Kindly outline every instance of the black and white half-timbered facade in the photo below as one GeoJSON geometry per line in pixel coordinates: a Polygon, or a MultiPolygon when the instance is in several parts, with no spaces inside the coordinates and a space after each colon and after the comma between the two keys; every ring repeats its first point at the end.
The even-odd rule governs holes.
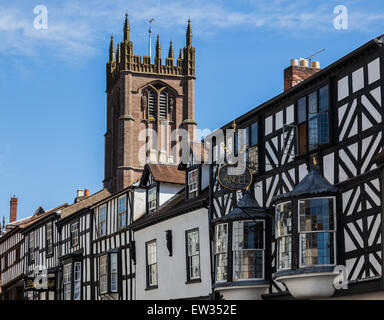
{"type": "Polygon", "coordinates": [[[28,300],[56,300],[56,287],[59,257],[60,253],[59,248],[60,241],[57,226],[60,216],[61,210],[67,207],[69,204],[64,204],[56,208],[46,211],[40,207],[27,223],[23,224],[22,234],[25,240],[24,245],[24,252],[26,253],[24,259],[24,271],[25,275],[24,280],[25,284],[24,289],[24,297],[28,300]],[[39,275],[45,278],[46,282],[40,281],[35,284],[35,280],[39,275]]]}
{"type": "Polygon", "coordinates": [[[22,225],[30,220],[31,216],[27,218],[12,222],[6,225],[0,237],[0,261],[1,283],[1,300],[23,300],[24,284],[24,258],[25,254],[24,247],[24,237],[22,233],[22,225]]]}
{"type": "Polygon", "coordinates": [[[383,133],[384,69],[384,37],[377,37],[324,69],[316,63],[309,66],[305,58],[299,62],[292,60],[285,73],[285,91],[277,96],[233,120],[207,137],[192,150],[188,162],[177,165],[149,163],[145,165],[140,180],[115,193],[104,189],[92,195],[80,192],[72,205],[65,205],[46,212],[40,208],[33,217],[20,221],[12,220],[0,237],[0,264],[2,297],[6,299],[119,300],[152,299],[310,299],[314,298],[331,299],[384,299],[383,257],[384,167],[383,133]],[[41,276],[41,265],[54,277],[54,290],[30,290],[33,278],[41,276]]]}
{"type": "MultiPolygon", "coordinates": [[[[377,298],[383,298],[383,280],[382,273],[382,181],[375,157],[383,147],[383,90],[384,62],[383,36],[371,41],[324,69],[314,73],[305,80],[225,126],[223,129],[246,129],[247,165],[253,173],[253,182],[250,187],[256,206],[265,211],[265,219],[244,215],[236,219],[239,223],[225,221],[224,216],[233,214],[242,193],[223,188],[219,180],[219,171],[223,164],[214,164],[212,170],[212,186],[213,196],[210,200],[215,227],[215,289],[225,296],[230,287],[235,287],[238,297],[249,297],[249,290],[253,288],[254,298],[268,299],[294,297],[300,298],[359,297],[363,294],[377,298]],[[268,282],[268,288],[260,289],[262,282],[268,282]]],[[[294,64],[291,68],[311,68],[294,64]]]]}
{"type": "Polygon", "coordinates": [[[132,232],[128,227],[133,220],[135,216],[140,216],[145,213],[145,189],[139,187],[138,182],[120,192],[112,195],[95,204],[92,208],[93,212],[92,246],[93,254],[94,282],[95,286],[92,288],[95,299],[100,300],[134,300],[136,296],[135,268],[134,264],[135,260],[135,246],[132,232]]]}
{"type": "Polygon", "coordinates": [[[75,203],[61,211],[61,218],[58,224],[58,228],[60,236],[60,247],[59,268],[57,286],[58,296],[60,300],[92,300],[96,298],[94,295],[94,269],[93,260],[92,241],[93,219],[91,207],[96,203],[110,196],[109,190],[104,189],[92,195],[81,194],[76,198],[75,203]]]}

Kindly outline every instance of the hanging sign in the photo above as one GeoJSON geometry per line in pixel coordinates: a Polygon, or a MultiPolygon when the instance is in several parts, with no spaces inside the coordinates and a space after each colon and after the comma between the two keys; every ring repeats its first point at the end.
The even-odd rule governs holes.
{"type": "Polygon", "coordinates": [[[56,274],[54,273],[49,273],[46,275],[40,275],[35,277],[31,277],[27,276],[24,279],[24,291],[56,291],[56,274]]]}
{"type": "Polygon", "coordinates": [[[236,165],[229,164],[225,164],[219,169],[218,176],[218,180],[221,185],[225,188],[231,190],[240,190],[247,189],[251,185],[253,176],[249,168],[247,167],[238,168],[236,165]],[[232,171],[239,171],[237,172],[232,172],[228,169],[232,169],[232,171]]]}

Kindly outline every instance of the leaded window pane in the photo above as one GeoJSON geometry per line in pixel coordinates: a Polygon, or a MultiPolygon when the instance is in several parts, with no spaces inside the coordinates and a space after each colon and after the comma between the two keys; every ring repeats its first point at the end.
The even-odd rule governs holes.
{"type": "Polygon", "coordinates": [[[292,206],[291,202],[287,202],[276,205],[275,217],[277,244],[277,269],[287,269],[291,267],[292,249],[292,240],[291,236],[292,228],[292,206]]]}
{"type": "Polygon", "coordinates": [[[249,146],[253,146],[257,144],[258,142],[258,123],[256,122],[251,125],[251,140],[250,138],[251,145],[249,146]]]}
{"type": "Polygon", "coordinates": [[[334,232],[317,232],[315,233],[306,233],[300,234],[301,250],[301,265],[321,265],[334,264],[334,232]]]}
{"type": "Polygon", "coordinates": [[[148,190],[148,204],[149,212],[151,213],[155,211],[157,206],[157,187],[154,187],[148,190]]]}
{"type": "Polygon", "coordinates": [[[190,279],[195,279],[200,278],[200,255],[199,246],[199,233],[196,229],[196,231],[189,231],[187,234],[188,261],[189,275],[190,279]]]}
{"type": "Polygon", "coordinates": [[[233,260],[233,274],[234,280],[249,279],[263,279],[263,250],[245,250],[243,251],[234,251],[233,260]]]}
{"type": "Polygon", "coordinates": [[[320,112],[328,111],[329,107],[329,89],[328,85],[327,85],[319,89],[319,101],[320,107],[319,105],[320,112]]]}
{"type": "Polygon", "coordinates": [[[196,169],[189,172],[188,173],[188,185],[189,197],[192,198],[197,196],[198,194],[198,181],[199,173],[198,169],[196,169]]]}
{"type": "Polygon", "coordinates": [[[297,101],[297,113],[298,123],[302,123],[302,122],[306,121],[307,117],[306,108],[306,97],[303,97],[297,101]]]}
{"type": "Polygon", "coordinates": [[[316,199],[301,200],[299,203],[300,227],[300,231],[315,231],[334,230],[334,198],[314,198],[316,199]]]}
{"type": "Polygon", "coordinates": [[[308,113],[310,114],[314,114],[318,112],[317,103],[317,91],[315,91],[308,95],[308,113]]]}

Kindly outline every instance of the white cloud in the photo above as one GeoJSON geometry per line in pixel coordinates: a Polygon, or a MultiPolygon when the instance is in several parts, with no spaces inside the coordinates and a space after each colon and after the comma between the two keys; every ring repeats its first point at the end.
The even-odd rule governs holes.
{"type": "MultiPolygon", "coordinates": [[[[127,9],[136,30],[146,30],[148,17],[156,17],[156,28],[161,31],[179,26],[179,32],[184,32],[186,20],[190,17],[193,22],[193,28],[194,34],[203,37],[209,34],[221,32],[228,28],[263,28],[281,33],[285,36],[302,35],[306,33],[332,32],[333,7],[322,3],[315,5],[308,5],[308,1],[299,0],[294,2],[286,0],[272,0],[268,1],[250,0],[239,0],[235,2],[226,0],[189,0],[153,0],[139,1],[115,0],[114,2],[102,0],[77,1],[73,0],[65,0],[56,5],[47,4],[49,16],[49,25],[48,30],[34,30],[33,25],[34,13],[30,5],[16,5],[4,7],[0,3],[0,53],[27,56],[36,56],[43,50],[53,55],[72,60],[97,53],[100,48],[105,48],[106,34],[118,30],[120,36],[124,14],[127,9]]],[[[368,32],[373,25],[383,24],[384,15],[375,13],[365,13],[360,10],[351,10],[349,27],[353,31],[368,32]]]]}

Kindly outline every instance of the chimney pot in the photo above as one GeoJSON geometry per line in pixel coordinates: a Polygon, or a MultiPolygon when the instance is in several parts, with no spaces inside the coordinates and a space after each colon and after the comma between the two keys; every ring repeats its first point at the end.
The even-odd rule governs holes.
{"type": "Polygon", "coordinates": [[[298,59],[291,59],[290,61],[290,65],[293,66],[298,66],[298,59]]]}
{"type": "Polygon", "coordinates": [[[315,68],[320,69],[320,62],[318,61],[313,61],[311,66],[313,67],[311,68],[315,68]]]}
{"type": "Polygon", "coordinates": [[[89,196],[89,191],[90,190],[86,189],[85,190],[84,196],[87,197],[89,196]]]}
{"type": "Polygon", "coordinates": [[[300,66],[307,67],[308,67],[308,60],[303,58],[300,58],[300,66]]]}
{"type": "Polygon", "coordinates": [[[77,198],[85,196],[84,195],[84,190],[82,189],[78,189],[77,192],[77,198]]]}

